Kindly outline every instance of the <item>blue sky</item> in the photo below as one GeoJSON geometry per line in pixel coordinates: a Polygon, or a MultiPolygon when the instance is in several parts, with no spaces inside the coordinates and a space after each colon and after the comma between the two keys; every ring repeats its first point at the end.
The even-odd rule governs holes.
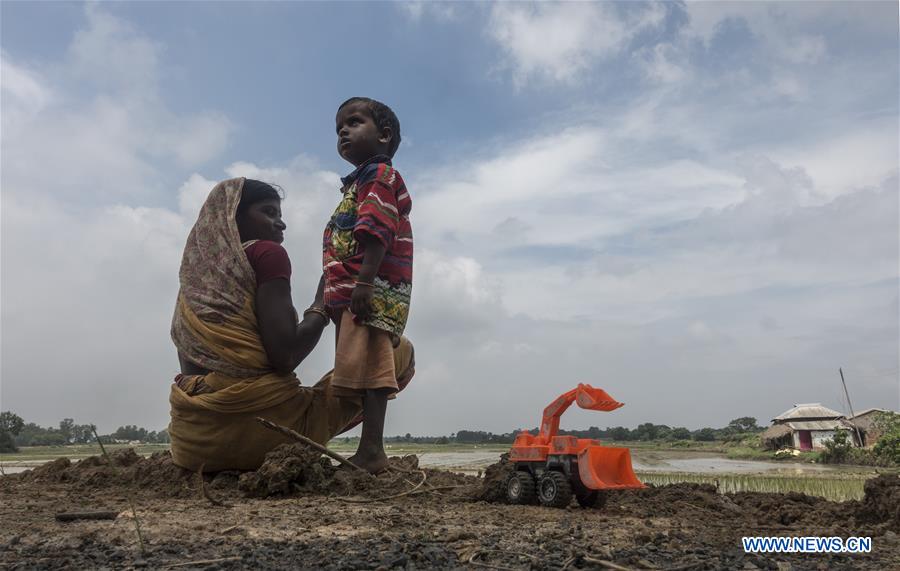
{"type": "MultiPolygon", "coordinates": [[[[411,188],[417,264],[409,334],[417,347],[418,375],[408,394],[393,404],[387,433],[443,434],[467,427],[498,431],[536,424],[543,405],[579,381],[601,386],[628,405],[609,416],[572,411],[571,425],[633,425],[646,421],[696,428],[751,414],[764,422],[799,402],[818,402],[842,410],[837,367],[845,368],[856,407],[900,408],[898,376],[898,17],[896,3],[824,2],[784,3],[264,3],[218,2],[56,3],[2,2],[2,52],[2,407],[47,425],[65,416],[111,428],[125,423],[157,427],[167,423],[167,386],[177,367],[168,332],[183,241],[207,192],[218,179],[252,175],[284,186],[295,304],[306,304],[317,279],[319,234],[336,201],[338,177],[351,169],[336,155],[333,119],[338,103],[360,93],[390,103],[401,119],[403,141],[395,161],[411,188]],[[42,382],[34,381],[34,363],[42,363],[42,382]]],[[[332,344],[327,337],[299,371],[309,383],[329,368],[332,344]]]]}

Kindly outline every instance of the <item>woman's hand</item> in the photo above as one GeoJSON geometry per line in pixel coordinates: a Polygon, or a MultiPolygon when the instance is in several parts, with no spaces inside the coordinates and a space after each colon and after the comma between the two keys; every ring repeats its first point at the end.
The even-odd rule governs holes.
{"type": "Polygon", "coordinates": [[[356,316],[362,319],[366,319],[371,312],[371,304],[373,296],[373,287],[368,284],[357,283],[351,295],[350,311],[356,316]]]}

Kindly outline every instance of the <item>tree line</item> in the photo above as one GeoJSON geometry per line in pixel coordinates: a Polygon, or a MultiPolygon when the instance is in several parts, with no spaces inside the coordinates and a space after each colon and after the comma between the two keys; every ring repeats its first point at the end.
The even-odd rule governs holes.
{"type": "MultiPolygon", "coordinates": [[[[559,435],[570,435],[579,438],[588,438],[611,441],[730,441],[738,441],[752,434],[758,434],[766,429],[757,425],[757,419],[750,417],[740,417],[729,422],[727,426],[720,428],[703,428],[692,431],[684,427],[671,427],[663,424],[643,423],[632,429],[620,426],[605,428],[591,427],[585,430],[559,430],[559,435]]],[[[448,436],[414,436],[408,433],[402,436],[385,437],[385,442],[428,444],[448,444],[453,443],[476,444],[511,444],[519,431],[500,433],[471,430],[461,430],[448,436]]],[[[531,428],[528,432],[534,435],[539,433],[539,428],[531,428]]]]}
{"type": "MultiPolygon", "coordinates": [[[[76,424],[72,418],[66,418],[60,421],[58,427],[42,427],[34,423],[25,423],[23,419],[14,413],[8,411],[0,413],[0,452],[16,452],[20,446],[56,446],[72,444],[86,444],[95,442],[93,424],[76,424]]],[[[114,432],[99,436],[104,443],[139,441],[145,443],[169,443],[169,437],[166,430],[152,431],[133,425],[119,426],[114,432]]]]}
{"type": "MultiPolygon", "coordinates": [[[[632,429],[620,426],[605,428],[591,427],[585,430],[559,430],[559,434],[591,439],[619,441],[674,441],[683,440],[706,441],[720,441],[739,440],[751,433],[762,432],[766,428],[757,426],[757,419],[750,417],[741,417],[731,421],[724,428],[713,428],[707,427],[691,431],[684,427],[673,427],[663,424],[643,423],[632,429]]],[[[512,443],[517,433],[513,432],[501,434],[479,431],[461,430],[455,434],[455,441],[463,443],[512,443]]],[[[539,432],[538,428],[527,431],[536,436],[539,432]]]]}
{"type": "MultiPolygon", "coordinates": [[[[618,441],[735,441],[754,433],[758,433],[764,430],[753,417],[741,417],[731,421],[724,428],[713,428],[707,427],[692,431],[684,427],[671,427],[663,424],[643,423],[632,429],[620,426],[605,428],[591,427],[585,430],[560,430],[559,434],[591,439],[618,441]]],[[[17,415],[9,411],[0,413],[0,452],[12,452],[23,446],[54,446],[72,444],[87,444],[95,441],[92,424],[77,424],[70,418],[63,419],[57,427],[41,427],[34,423],[26,423],[17,415]]],[[[491,432],[471,430],[460,430],[448,436],[414,436],[408,433],[402,436],[385,437],[385,442],[395,442],[429,444],[512,444],[518,431],[496,434],[491,432]]],[[[121,442],[169,443],[169,436],[166,430],[152,431],[133,425],[119,426],[113,433],[99,436],[104,443],[121,442]]],[[[537,436],[538,427],[527,431],[537,436]]]]}

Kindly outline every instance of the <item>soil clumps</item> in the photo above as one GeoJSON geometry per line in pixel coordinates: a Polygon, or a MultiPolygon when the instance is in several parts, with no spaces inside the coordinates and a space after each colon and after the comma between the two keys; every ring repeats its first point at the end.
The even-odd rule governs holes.
{"type": "Polygon", "coordinates": [[[857,512],[857,518],[864,521],[883,523],[895,530],[900,530],[900,474],[882,474],[875,478],[867,480],[864,485],[864,498],[857,512]]]}
{"type": "Polygon", "coordinates": [[[416,455],[389,458],[388,469],[377,476],[371,475],[342,466],[336,466],[318,452],[300,443],[281,445],[266,455],[264,463],[257,471],[241,474],[238,487],[246,496],[260,498],[298,494],[321,494],[341,496],[352,496],[359,495],[371,498],[385,497],[411,491],[420,482],[424,483],[418,487],[423,492],[438,488],[444,492],[465,490],[475,489],[478,485],[478,478],[430,469],[420,469],[416,455]]]}
{"type": "Polygon", "coordinates": [[[481,486],[476,496],[476,499],[489,502],[500,502],[505,501],[506,495],[506,482],[508,477],[514,470],[514,464],[509,461],[509,454],[505,453],[500,456],[500,460],[486,468],[481,486]]]}
{"type": "Polygon", "coordinates": [[[186,497],[195,493],[190,486],[190,480],[194,473],[174,465],[169,451],[157,452],[146,458],[138,455],[132,448],[113,451],[109,456],[109,461],[103,456],[92,456],[73,463],[67,458],[59,458],[28,471],[10,476],[26,482],[45,483],[65,483],[81,489],[99,489],[104,487],[130,485],[167,497],[186,497]]]}
{"type": "Polygon", "coordinates": [[[741,570],[900,569],[900,537],[897,532],[900,477],[886,474],[867,482],[863,501],[838,503],[800,494],[720,493],[711,485],[684,484],[609,492],[606,508],[581,509],[574,503],[565,509],[505,504],[502,484],[513,467],[505,456],[487,469],[483,479],[419,467],[417,457],[391,458],[391,470],[374,478],[335,466],[300,445],[284,445],[272,451],[257,472],[222,472],[204,477],[207,494],[228,500],[217,504],[202,494],[197,474],[175,467],[168,452],[141,458],[129,450],[115,452],[110,463],[100,456],[74,463],[62,458],[29,472],[0,478],[0,569],[126,568],[204,567],[200,560],[221,560],[207,568],[234,569],[456,569],[482,567],[541,570],[560,569],[598,569],[597,559],[633,569],[714,569],[741,570]],[[744,553],[741,540],[745,536],[872,536],[872,553],[802,554],[744,553]],[[121,512],[115,521],[57,522],[54,513],[102,509],[121,512]],[[128,498],[135,504],[146,549],[139,551],[128,498]]]}

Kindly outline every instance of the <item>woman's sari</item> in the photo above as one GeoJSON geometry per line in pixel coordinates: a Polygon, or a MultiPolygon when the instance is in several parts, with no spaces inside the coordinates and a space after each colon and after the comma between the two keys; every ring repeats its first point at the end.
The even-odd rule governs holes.
{"type": "MultiPolygon", "coordinates": [[[[255,469],[261,464],[266,453],[288,439],[263,427],[254,419],[259,416],[293,429],[323,444],[347,426],[362,411],[361,396],[335,395],[328,388],[331,376],[330,372],[313,387],[303,387],[295,374],[280,374],[273,371],[262,343],[255,314],[256,278],[242,247],[235,218],[244,178],[222,181],[211,191],[187,240],[180,270],[180,289],[170,334],[181,357],[212,372],[206,375],[180,376],[170,392],[171,420],[169,430],[173,458],[176,464],[192,470],[255,469]]],[[[396,353],[398,373],[409,366],[411,346],[405,339],[396,353]]]]}

